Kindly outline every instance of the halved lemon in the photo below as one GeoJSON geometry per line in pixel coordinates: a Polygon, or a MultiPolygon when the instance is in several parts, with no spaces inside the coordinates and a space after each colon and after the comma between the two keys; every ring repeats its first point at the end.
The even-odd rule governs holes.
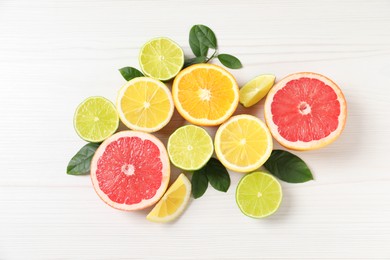
{"type": "Polygon", "coordinates": [[[160,38],[155,38],[144,44],[140,51],[139,58],[140,67],[145,74],[146,75],[163,81],[168,80],[176,76],[182,68],[184,64],[184,55],[183,51],[177,43],[168,38],[164,37],[158,37],[160,38]]]}
{"type": "Polygon", "coordinates": [[[191,184],[187,177],[182,173],[170,187],[161,199],[147,216],[147,220],[155,222],[167,222],[171,221],[175,219],[182,214],[188,203],[190,197],[191,191],[191,184]]]}
{"type": "Polygon", "coordinates": [[[246,173],[258,169],[268,159],[271,154],[273,146],[272,137],[266,125],[258,117],[244,114],[231,117],[228,121],[221,125],[217,131],[215,137],[215,151],[218,158],[225,167],[233,171],[246,173]]]}
{"type": "Polygon", "coordinates": [[[148,132],[154,132],[159,130],[165,126],[170,120],[173,114],[174,106],[171,94],[167,86],[160,81],[146,77],[137,77],[127,82],[119,91],[116,104],[120,119],[130,129],[148,132]]]}

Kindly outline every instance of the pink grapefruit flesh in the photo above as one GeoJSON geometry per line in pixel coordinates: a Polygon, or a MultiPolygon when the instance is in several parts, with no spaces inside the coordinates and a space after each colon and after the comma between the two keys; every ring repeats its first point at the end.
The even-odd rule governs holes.
{"type": "Polygon", "coordinates": [[[91,178],[95,190],[101,199],[109,205],[117,209],[129,211],[142,209],[156,203],[162,196],[166,190],[168,185],[170,174],[170,168],[169,159],[165,148],[161,141],[152,135],[143,132],[133,131],[123,131],[115,134],[108,138],[100,145],[93,158],[91,164],[91,178]]]}
{"type": "Polygon", "coordinates": [[[267,96],[264,109],[266,122],[273,136],[281,145],[294,150],[308,150],[317,149],[329,144],[338,138],[345,126],[347,111],[346,101],[342,92],[336,84],[325,76],[316,73],[302,72],[290,75],[278,82],[270,91],[267,96]]]}

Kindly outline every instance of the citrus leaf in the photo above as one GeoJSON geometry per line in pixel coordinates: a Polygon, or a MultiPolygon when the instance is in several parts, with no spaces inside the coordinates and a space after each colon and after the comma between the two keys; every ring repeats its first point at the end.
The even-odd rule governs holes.
{"type": "Polygon", "coordinates": [[[143,73],[136,69],[132,67],[126,67],[119,69],[120,72],[123,77],[128,81],[132,79],[137,77],[141,77],[144,76],[143,73]]]}
{"type": "Polygon", "coordinates": [[[212,187],[219,191],[226,192],[229,188],[231,183],[229,173],[219,160],[215,158],[210,158],[210,159],[207,163],[204,168],[208,179],[212,187]]]}
{"type": "Polygon", "coordinates": [[[100,144],[101,143],[88,143],[79,150],[72,158],[68,164],[67,169],[67,174],[72,175],[85,175],[90,174],[90,166],[92,158],[100,144]]]}
{"type": "Polygon", "coordinates": [[[312,174],[310,170],[304,161],[297,156],[287,151],[281,150],[273,150],[269,159],[265,162],[264,167],[272,174],[281,180],[291,183],[301,183],[313,180],[312,174]]]}
{"type": "Polygon", "coordinates": [[[219,54],[217,57],[222,64],[227,67],[233,69],[237,69],[242,68],[242,65],[239,59],[232,55],[228,54],[219,54]]]}
{"type": "Polygon", "coordinates": [[[196,57],[204,56],[208,56],[207,55],[209,48],[216,49],[217,49],[217,42],[216,37],[213,31],[208,27],[204,25],[195,25],[191,28],[189,36],[189,43],[192,50],[196,57]]]}
{"type": "Polygon", "coordinates": [[[194,171],[191,181],[192,187],[192,193],[194,198],[196,199],[200,197],[204,194],[208,187],[208,180],[204,168],[199,169],[201,170],[194,171]]]}
{"type": "Polygon", "coordinates": [[[185,60],[183,68],[185,68],[194,64],[203,63],[206,61],[207,57],[203,56],[199,56],[199,57],[192,58],[185,60]]]}

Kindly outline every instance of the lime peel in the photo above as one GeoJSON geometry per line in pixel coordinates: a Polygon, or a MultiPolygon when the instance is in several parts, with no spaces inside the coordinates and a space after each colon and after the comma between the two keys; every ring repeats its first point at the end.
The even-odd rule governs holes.
{"type": "Polygon", "coordinates": [[[77,133],[83,140],[96,143],[101,142],[115,133],[119,125],[119,116],[117,111],[113,103],[107,99],[103,97],[99,96],[92,96],[83,101],[76,109],[73,121],[75,130],[77,133]]]}
{"type": "Polygon", "coordinates": [[[275,177],[265,172],[260,171],[256,171],[245,175],[240,181],[237,186],[236,193],[236,202],[243,214],[249,217],[256,218],[263,218],[271,215],[276,212],[280,205],[282,200],[282,189],[280,184],[275,177]]]}

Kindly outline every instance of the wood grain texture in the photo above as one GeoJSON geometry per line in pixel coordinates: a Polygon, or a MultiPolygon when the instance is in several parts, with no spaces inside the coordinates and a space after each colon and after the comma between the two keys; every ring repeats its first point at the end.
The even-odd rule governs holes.
{"type": "MultiPolygon", "coordinates": [[[[390,137],[390,2],[386,0],[324,1],[294,0],[230,1],[126,0],[0,0],[0,150],[0,259],[258,259],[262,258],[297,259],[390,259],[390,172],[388,168],[390,137]],[[139,47],[151,37],[169,36],[183,46],[186,54],[191,55],[187,40],[190,27],[197,23],[207,24],[216,32],[221,52],[234,54],[241,59],[245,68],[233,72],[240,85],[261,73],[274,73],[279,79],[288,74],[300,71],[313,71],[327,75],[340,85],[348,101],[348,119],[344,133],[334,144],[317,151],[296,153],[308,163],[315,176],[315,181],[297,185],[283,183],[284,199],[278,213],[265,220],[250,219],[241,214],[234,201],[235,188],[242,175],[231,172],[232,186],[226,194],[209,189],[201,199],[191,201],[184,215],[175,223],[162,225],[146,222],[146,212],[126,213],[109,208],[96,196],[88,177],[66,176],[65,171],[69,159],[84,144],[73,131],[72,120],[75,107],[85,98],[92,95],[101,95],[113,100],[124,81],[117,70],[123,66],[136,66],[139,47]]],[[[176,113],[172,122],[157,135],[164,141],[184,121],[176,113]]],[[[248,110],[240,107],[238,112],[249,112],[263,117],[261,103],[248,110]]]]}

